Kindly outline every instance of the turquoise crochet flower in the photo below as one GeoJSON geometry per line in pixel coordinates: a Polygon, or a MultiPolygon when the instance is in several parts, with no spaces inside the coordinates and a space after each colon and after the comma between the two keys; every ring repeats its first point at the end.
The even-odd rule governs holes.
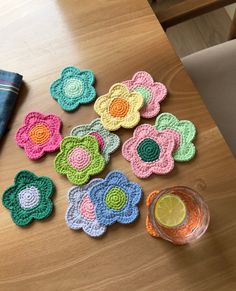
{"type": "Polygon", "coordinates": [[[69,66],[62,70],[60,79],[53,82],[50,87],[50,93],[52,97],[56,100],[65,111],[72,111],[76,109],[81,104],[86,104],[91,102],[95,100],[96,96],[96,91],[93,86],[95,79],[93,72],[90,70],[81,71],[77,67],[69,66]]]}
{"type": "Polygon", "coordinates": [[[11,215],[14,223],[20,226],[24,226],[29,224],[34,219],[40,220],[48,217],[51,213],[53,209],[53,204],[50,198],[54,191],[54,186],[52,180],[49,178],[44,176],[38,177],[33,173],[27,170],[23,170],[18,172],[14,180],[14,184],[5,190],[3,194],[2,201],[3,205],[11,211],[11,215]]]}

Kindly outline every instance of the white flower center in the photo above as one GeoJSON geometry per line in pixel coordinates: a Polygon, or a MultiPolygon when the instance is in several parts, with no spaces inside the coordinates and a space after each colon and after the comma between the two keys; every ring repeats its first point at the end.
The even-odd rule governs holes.
{"type": "Polygon", "coordinates": [[[40,195],[39,191],[36,187],[32,186],[26,188],[21,191],[20,192],[18,195],[20,206],[24,209],[30,209],[36,207],[38,204],[40,199],[40,195]]]}

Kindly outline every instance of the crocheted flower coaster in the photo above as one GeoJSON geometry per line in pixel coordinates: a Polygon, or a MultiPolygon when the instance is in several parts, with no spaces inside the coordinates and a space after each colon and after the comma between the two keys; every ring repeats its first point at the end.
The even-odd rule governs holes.
{"type": "Polygon", "coordinates": [[[95,89],[92,85],[94,84],[95,80],[93,72],[90,70],[81,71],[77,67],[69,66],[62,70],[60,78],[52,83],[50,87],[50,91],[51,95],[59,104],[64,110],[68,111],[72,111],[76,109],[81,104],[86,104],[94,101],[96,97],[96,93],[95,89]]]}
{"type": "Polygon", "coordinates": [[[71,134],[72,136],[76,136],[81,137],[88,134],[89,135],[94,136],[97,140],[98,141],[101,152],[104,157],[105,161],[108,162],[110,158],[110,154],[115,151],[119,147],[120,143],[120,137],[115,134],[111,133],[103,127],[99,118],[98,118],[94,120],[89,124],[79,125],[72,129],[71,134]]]}
{"type": "Polygon", "coordinates": [[[73,187],[69,190],[68,195],[68,199],[69,205],[65,217],[67,225],[72,229],[76,230],[81,228],[89,235],[93,237],[98,237],[105,233],[106,227],[98,222],[95,215],[95,207],[88,195],[91,187],[104,180],[102,179],[94,179],[89,183],[83,186],[79,186],[73,187]]]}
{"type": "Polygon", "coordinates": [[[179,120],[173,115],[169,113],[161,113],[157,118],[155,123],[155,127],[159,130],[170,129],[177,131],[180,135],[180,144],[178,148],[174,153],[173,156],[175,161],[182,161],[182,162],[191,160],[194,156],[196,152],[196,148],[192,142],[196,134],[196,129],[194,125],[191,121],[185,120],[179,120]]]}
{"type": "Polygon", "coordinates": [[[175,131],[170,130],[166,131],[158,131],[152,126],[148,124],[144,124],[139,126],[134,130],[133,137],[129,139],[123,144],[122,151],[124,158],[131,162],[131,166],[134,173],[137,177],[141,178],[145,178],[149,177],[152,173],[159,174],[167,174],[173,169],[174,165],[174,161],[172,157],[172,153],[176,146],[179,142],[179,134],[175,131]]]}
{"type": "Polygon", "coordinates": [[[138,217],[139,211],[136,205],[138,204],[141,198],[142,194],[142,189],[137,183],[129,182],[128,178],[121,172],[117,171],[113,171],[108,174],[104,180],[98,183],[92,187],[89,193],[89,197],[95,206],[96,217],[99,222],[104,225],[110,225],[116,222],[119,222],[123,224],[127,224],[132,222],[138,217]]]}
{"type": "MultiPolygon", "coordinates": [[[[159,235],[155,228],[154,227],[151,221],[149,214],[147,214],[146,221],[146,229],[149,234],[154,237],[159,237],[159,235]]],[[[146,204],[148,210],[152,202],[155,198],[158,195],[159,191],[155,191],[151,192],[148,196],[146,200],[146,204]]]]}
{"type": "Polygon", "coordinates": [[[136,92],[141,93],[144,99],[144,107],[140,110],[140,115],[145,118],[151,118],[155,116],[159,113],[160,109],[160,102],[166,97],[167,93],[167,89],[164,84],[163,84],[159,82],[154,82],[153,77],[152,79],[151,75],[144,71],[138,71],[132,78],[132,80],[128,80],[121,83],[125,84],[128,87],[131,92],[136,92]]]}
{"type": "Polygon", "coordinates": [[[26,154],[30,159],[34,160],[39,158],[43,156],[47,152],[52,152],[58,149],[60,145],[62,139],[62,135],[60,133],[61,121],[59,117],[51,114],[47,115],[37,112],[31,112],[26,115],[24,120],[24,124],[19,128],[15,136],[16,142],[20,147],[24,148],[26,154]]]}
{"type": "Polygon", "coordinates": [[[66,174],[69,181],[74,184],[80,185],[85,184],[89,180],[90,176],[100,173],[104,169],[105,165],[105,161],[103,157],[99,151],[99,145],[95,137],[92,136],[76,137],[69,136],[64,138],[61,143],[60,148],[60,153],[56,157],[54,164],[56,171],[61,174],[66,174]]]}
{"type": "Polygon", "coordinates": [[[95,110],[101,117],[101,122],[106,129],[113,131],[117,130],[121,127],[128,128],[132,128],[138,124],[140,120],[140,115],[139,111],[142,106],[144,101],[142,95],[137,92],[129,92],[128,88],[123,84],[117,83],[112,86],[107,94],[99,97],[96,101],[94,105],[95,110]]]}
{"type": "Polygon", "coordinates": [[[40,220],[48,217],[51,213],[53,209],[53,204],[50,198],[54,191],[54,186],[52,180],[48,177],[41,176],[41,177],[36,176],[35,174],[27,170],[23,170],[18,172],[14,180],[14,184],[5,190],[3,194],[2,201],[3,205],[11,211],[11,215],[14,223],[20,226],[24,226],[30,224],[33,219],[40,220]]]}

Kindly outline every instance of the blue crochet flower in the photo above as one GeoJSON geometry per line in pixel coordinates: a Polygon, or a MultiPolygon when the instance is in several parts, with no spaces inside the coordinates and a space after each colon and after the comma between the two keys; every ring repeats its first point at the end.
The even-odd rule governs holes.
{"type": "Polygon", "coordinates": [[[68,199],[69,205],[65,217],[67,225],[72,229],[76,230],[79,229],[83,229],[85,233],[93,237],[97,237],[103,235],[107,229],[106,226],[100,224],[96,219],[94,206],[88,196],[89,189],[102,180],[98,178],[91,180],[87,185],[73,187],[69,190],[68,195],[68,199]]]}
{"type": "Polygon", "coordinates": [[[64,110],[69,111],[75,110],[81,104],[86,104],[91,102],[95,100],[96,94],[95,88],[93,86],[95,79],[93,72],[89,70],[81,71],[77,67],[69,66],[62,70],[61,74],[61,78],[53,82],[50,87],[50,92],[52,96],[60,105],[64,110]]]}
{"type": "Polygon", "coordinates": [[[116,221],[125,224],[131,223],[138,217],[139,211],[136,205],[137,205],[141,198],[142,194],[142,188],[136,183],[130,182],[126,176],[121,172],[117,171],[113,171],[108,174],[104,180],[98,183],[90,189],[89,195],[91,200],[95,206],[95,211],[98,222],[104,225],[110,225],[116,222],[116,221]]]}

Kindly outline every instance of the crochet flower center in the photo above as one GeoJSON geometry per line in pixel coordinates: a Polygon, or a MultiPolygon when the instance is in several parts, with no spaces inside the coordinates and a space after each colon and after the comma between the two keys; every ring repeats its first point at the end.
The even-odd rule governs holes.
{"type": "Polygon", "coordinates": [[[112,187],[107,193],[105,197],[105,203],[108,208],[119,211],[120,210],[124,207],[127,201],[127,196],[126,194],[121,188],[117,187],[112,187]]]}
{"type": "Polygon", "coordinates": [[[84,198],[80,204],[79,209],[79,214],[80,212],[82,216],[87,219],[91,221],[94,221],[96,218],[94,210],[94,206],[88,196],[84,197],[84,198]]]}
{"type": "Polygon", "coordinates": [[[21,208],[26,209],[30,209],[36,207],[39,203],[40,199],[40,195],[39,191],[36,187],[32,186],[30,187],[28,187],[19,192],[18,196],[19,200],[19,205],[20,203],[21,208]]]}
{"type": "Polygon", "coordinates": [[[41,144],[46,143],[49,139],[51,135],[50,129],[44,124],[42,123],[38,123],[40,124],[37,124],[33,127],[31,128],[29,132],[29,136],[31,140],[34,144],[41,144]]]}
{"type": "Polygon", "coordinates": [[[84,168],[89,165],[89,164],[91,160],[91,155],[85,150],[81,148],[77,147],[73,149],[68,156],[68,161],[71,166],[79,171],[80,170],[84,168]]]}
{"type": "Polygon", "coordinates": [[[151,93],[147,88],[140,86],[139,86],[134,89],[132,91],[140,93],[143,97],[144,99],[144,103],[145,105],[149,102],[151,97],[151,93]]]}
{"type": "Polygon", "coordinates": [[[139,157],[145,162],[150,162],[154,161],[158,159],[160,155],[160,148],[158,144],[153,139],[149,138],[145,139],[138,145],[137,150],[139,157]]]}
{"type": "Polygon", "coordinates": [[[97,140],[101,151],[102,149],[103,151],[105,144],[103,137],[97,132],[93,132],[89,133],[90,136],[94,136],[97,140]]]}
{"type": "Polygon", "coordinates": [[[83,90],[83,83],[80,79],[74,78],[69,78],[71,79],[66,79],[64,82],[64,92],[67,97],[71,97],[80,96],[82,94],[83,90]]]}
{"type": "Polygon", "coordinates": [[[125,117],[127,114],[129,110],[129,102],[122,98],[116,98],[114,99],[113,99],[109,107],[109,111],[112,116],[115,117],[125,117]]]}

